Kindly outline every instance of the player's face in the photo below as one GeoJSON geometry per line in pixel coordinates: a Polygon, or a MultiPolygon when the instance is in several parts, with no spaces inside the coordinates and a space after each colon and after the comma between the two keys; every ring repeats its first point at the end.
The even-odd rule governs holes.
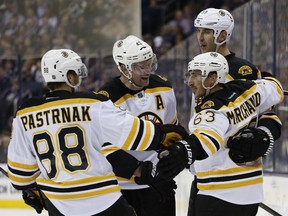
{"type": "Polygon", "coordinates": [[[195,99],[199,99],[204,96],[205,96],[206,91],[203,87],[202,82],[202,78],[201,71],[199,70],[193,70],[188,73],[186,77],[186,81],[187,85],[191,88],[193,93],[194,93],[195,97],[195,99]]]}
{"type": "Polygon", "coordinates": [[[153,58],[152,58],[145,61],[137,63],[134,63],[132,66],[132,78],[134,83],[138,86],[144,87],[148,85],[149,83],[149,78],[151,73],[154,72],[155,59],[153,58]]]}
{"type": "Polygon", "coordinates": [[[200,48],[202,53],[211,52],[215,52],[216,50],[216,46],[214,42],[214,31],[211,29],[201,28],[197,28],[197,37],[200,48]]]}

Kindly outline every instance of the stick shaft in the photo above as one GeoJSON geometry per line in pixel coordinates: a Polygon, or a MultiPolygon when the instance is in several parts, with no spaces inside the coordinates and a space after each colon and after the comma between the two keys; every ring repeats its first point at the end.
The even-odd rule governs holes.
{"type": "Polygon", "coordinates": [[[1,172],[8,178],[9,178],[8,175],[8,174],[1,166],[0,168],[0,172],[1,172]]]}
{"type": "Polygon", "coordinates": [[[271,215],[276,216],[283,216],[268,206],[263,203],[260,203],[259,206],[263,209],[271,214],[271,215]]]}

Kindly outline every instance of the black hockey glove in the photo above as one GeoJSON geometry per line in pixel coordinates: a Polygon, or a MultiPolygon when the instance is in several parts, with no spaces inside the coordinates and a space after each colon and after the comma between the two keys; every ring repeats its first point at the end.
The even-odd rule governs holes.
{"type": "Polygon", "coordinates": [[[30,206],[34,208],[38,214],[42,214],[41,213],[44,207],[43,202],[43,201],[40,196],[39,191],[39,190],[35,188],[36,189],[32,188],[34,189],[27,190],[23,190],[22,193],[22,197],[25,203],[30,206]]]}
{"type": "Polygon", "coordinates": [[[175,191],[177,188],[176,182],[173,179],[168,181],[161,179],[160,180],[150,185],[149,185],[157,194],[159,198],[160,202],[164,203],[164,202],[168,201],[168,200],[173,198],[175,194],[175,191]]]}
{"type": "Polygon", "coordinates": [[[172,179],[180,173],[187,165],[191,165],[193,163],[191,146],[185,140],[181,140],[181,141],[176,142],[165,150],[160,151],[158,155],[159,159],[160,159],[157,165],[157,169],[159,173],[160,176],[166,180],[168,180],[172,179]]]}
{"type": "Polygon", "coordinates": [[[139,167],[140,165],[141,175],[140,177],[135,177],[135,180],[136,184],[143,185],[150,185],[156,182],[158,177],[158,173],[155,165],[150,161],[143,161],[145,162],[140,162],[139,167]]]}
{"type": "Polygon", "coordinates": [[[234,137],[230,140],[228,141],[227,146],[230,150],[229,151],[229,155],[232,160],[236,163],[242,163],[249,162],[253,161],[262,156],[266,156],[271,150],[274,144],[274,139],[271,133],[267,128],[259,126],[261,127],[257,128],[249,128],[245,129],[238,135],[234,137]]]}
{"type": "Polygon", "coordinates": [[[156,125],[159,126],[163,134],[163,138],[162,142],[163,146],[167,147],[168,146],[172,145],[174,142],[188,138],[189,135],[183,126],[179,125],[167,124],[164,125],[158,124],[156,125]]]}

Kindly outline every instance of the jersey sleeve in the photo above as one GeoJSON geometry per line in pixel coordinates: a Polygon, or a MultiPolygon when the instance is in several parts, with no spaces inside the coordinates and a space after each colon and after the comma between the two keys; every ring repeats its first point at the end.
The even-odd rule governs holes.
{"type": "Polygon", "coordinates": [[[132,115],[127,111],[123,110],[115,105],[110,101],[106,101],[103,105],[100,118],[101,120],[101,131],[103,143],[109,142],[124,150],[141,150],[139,151],[156,149],[160,143],[163,137],[162,136],[152,122],[139,119],[138,117],[132,115]]]}
{"type": "Polygon", "coordinates": [[[259,80],[255,80],[255,82],[257,86],[257,93],[258,91],[260,95],[259,102],[259,108],[258,113],[259,115],[265,112],[265,111],[278,104],[281,103],[284,97],[283,90],[283,88],[280,82],[276,79],[272,77],[268,77],[259,80]]]}
{"type": "Polygon", "coordinates": [[[13,186],[17,189],[23,190],[33,186],[36,182],[36,178],[38,177],[40,173],[35,156],[32,150],[29,146],[24,134],[25,134],[20,122],[20,119],[16,116],[13,121],[13,127],[11,140],[8,149],[8,170],[9,178],[13,186]]]}
{"type": "Polygon", "coordinates": [[[195,152],[195,159],[200,160],[204,159],[216,153],[225,143],[225,135],[227,130],[229,126],[229,122],[225,114],[218,110],[206,109],[201,111],[193,116],[189,123],[189,130],[191,134],[188,139],[191,146],[194,150],[193,155],[195,152]]]}
{"type": "Polygon", "coordinates": [[[259,126],[266,127],[270,131],[274,139],[275,140],[279,139],[281,135],[282,124],[280,119],[279,118],[274,112],[270,110],[271,111],[267,111],[260,116],[258,123],[258,128],[259,126]]]}

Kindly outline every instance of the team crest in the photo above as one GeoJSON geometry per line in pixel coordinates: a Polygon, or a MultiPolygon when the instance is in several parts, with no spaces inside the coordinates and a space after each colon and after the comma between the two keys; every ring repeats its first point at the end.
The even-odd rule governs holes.
{"type": "Polygon", "coordinates": [[[109,93],[107,91],[103,90],[99,91],[98,90],[97,94],[101,94],[109,98],[109,93]]]}
{"type": "Polygon", "coordinates": [[[242,75],[243,76],[252,74],[253,72],[251,67],[247,65],[243,65],[245,66],[240,67],[238,71],[238,73],[242,75]]]}
{"type": "Polygon", "coordinates": [[[159,123],[163,124],[163,122],[161,118],[159,116],[152,112],[145,112],[139,115],[137,116],[142,119],[151,121],[155,123],[159,123]]]}
{"type": "Polygon", "coordinates": [[[119,47],[119,48],[123,45],[123,41],[121,40],[117,43],[117,47],[119,47]]]}
{"type": "Polygon", "coordinates": [[[64,58],[67,58],[69,55],[66,51],[62,51],[61,53],[64,58]]]}
{"type": "Polygon", "coordinates": [[[222,10],[219,11],[220,16],[225,16],[225,12],[222,10]]]}
{"type": "Polygon", "coordinates": [[[213,101],[206,101],[202,106],[201,104],[201,109],[205,109],[210,108],[216,105],[214,103],[213,101]]]}

